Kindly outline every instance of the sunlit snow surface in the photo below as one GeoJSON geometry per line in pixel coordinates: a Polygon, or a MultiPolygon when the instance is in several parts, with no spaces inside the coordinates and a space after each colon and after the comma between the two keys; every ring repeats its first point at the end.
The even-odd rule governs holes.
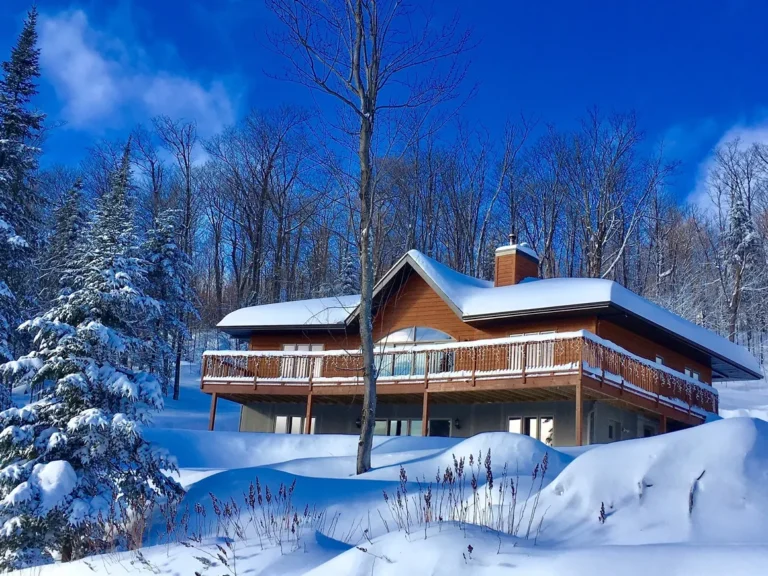
{"type": "MultiPolygon", "coordinates": [[[[168,400],[158,428],[147,429],[146,436],[176,454],[191,508],[198,501],[213,515],[209,493],[242,503],[252,480],[273,489],[296,482],[292,500],[298,510],[314,506],[339,519],[333,529],[304,534],[299,549],[260,544],[254,537],[236,546],[237,574],[262,575],[314,574],[319,575],[502,574],[547,575],[763,575],[768,564],[768,422],[750,418],[728,418],[681,432],[583,449],[553,449],[526,437],[503,433],[488,433],[469,438],[376,438],[372,471],[362,476],[353,475],[358,438],[340,435],[294,436],[236,432],[238,407],[219,404],[216,433],[206,431],[209,398],[198,391],[196,367],[186,367],[181,401],[168,400]],[[475,463],[479,452],[484,460],[489,448],[496,491],[507,465],[507,478],[518,476],[520,503],[531,493],[528,510],[541,485],[534,529],[544,515],[537,543],[473,526],[460,526],[450,522],[413,529],[409,535],[397,529],[382,494],[395,495],[402,467],[407,473],[409,494],[417,494],[419,478],[423,487],[453,464],[453,458],[472,455],[479,482],[478,493],[485,493],[486,471],[475,463]],[[532,482],[532,470],[547,454],[547,476],[532,482]],[[598,520],[601,504],[607,511],[604,524],[598,520]]],[[[72,563],[45,567],[34,574],[50,575],[191,574],[232,574],[220,565],[203,572],[199,558],[206,550],[214,555],[224,540],[213,535],[197,549],[163,541],[163,518],[158,516],[142,552],[106,555],[72,563]]],[[[768,406],[768,395],[762,386],[720,388],[724,416],[768,406]]]]}

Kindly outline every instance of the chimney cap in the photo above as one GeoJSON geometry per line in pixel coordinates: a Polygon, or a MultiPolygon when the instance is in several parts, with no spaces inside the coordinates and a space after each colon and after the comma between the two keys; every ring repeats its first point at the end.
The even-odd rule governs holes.
{"type": "MultiPolygon", "coordinates": [[[[539,258],[537,254],[530,246],[527,242],[522,242],[520,243],[515,243],[497,248],[495,252],[497,256],[508,254],[512,254],[521,253],[533,259],[538,263],[539,262],[539,258]]],[[[513,235],[510,233],[510,241],[513,235]]]]}

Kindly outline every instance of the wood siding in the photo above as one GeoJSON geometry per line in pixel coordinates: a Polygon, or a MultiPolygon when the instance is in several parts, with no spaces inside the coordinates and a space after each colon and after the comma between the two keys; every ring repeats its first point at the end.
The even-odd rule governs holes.
{"type": "Polygon", "coordinates": [[[448,305],[419,275],[414,273],[410,275],[404,283],[379,309],[374,320],[374,339],[378,340],[396,330],[412,326],[424,326],[440,330],[448,334],[458,341],[478,340],[486,337],[484,332],[462,321],[448,305]]]}
{"type": "Polygon", "coordinates": [[[516,284],[525,278],[534,278],[538,277],[538,263],[532,258],[523,253],[508,253],[495,256],[495,261],[494,286],[506,286],[516,284]]]}
{"type": "Polygon", "coordinates": [[[399,290],[387,300],[374,319],[374,339],[379,339],[396,330],[413,326],[424,326],[440,330],[448,334],[458,341],[468,341],[489,338],[496,338],[525,333],[554,331],[561,332],[584,329],[595,332],[596,328],[596,316],[582,316],[541,319],[509,319],[502,322],[486,323],[479,325],[471,325],[463,322],[432,288],[417,274],[412,274],[399,290]]]}

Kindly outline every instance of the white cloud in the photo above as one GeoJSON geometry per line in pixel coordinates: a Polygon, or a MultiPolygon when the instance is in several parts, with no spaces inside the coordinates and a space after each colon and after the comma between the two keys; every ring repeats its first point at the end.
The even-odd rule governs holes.
{"type": "Polygon", "coordinates": [[[768,116],[761,114],[750,122],[738,122],[725,130],[715,144],[709,151],[707,155],[698,165],[695,185],[687,200],[691,204],[695,205],[706,212],[710,212],[716,209],[707,189],[707,183],[714,164],[713,154],[718,147],[726,143],[738,140],[740,147],[746,148],[756,143],[768,144],[768,116]]]}
{"type": "Polygon", "coordinates": [[[199,133],[204,136],[215,133],[234,120],[234,105],[222,81],[214,81],[206,85],[195,79],[167,71],[152,71],[144,52],[140,47],[128,47],[119,40],[93,28],[82,9],[51,15],[42,15],[40,23],[41,66],[63,104],[62,115],[73,128],[86,129],[115,126],[160,114],[197,120],[199,133]]]}

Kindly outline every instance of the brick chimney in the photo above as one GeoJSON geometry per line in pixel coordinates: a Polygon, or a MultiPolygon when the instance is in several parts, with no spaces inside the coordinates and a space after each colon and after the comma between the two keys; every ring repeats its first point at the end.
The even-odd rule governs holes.
{"type": "Polygon", "coordinates": [[[510,244],[496,249],[495,254],[495,264],[494,285],[498,287],[516,284],[526,278],[539,278],[539,260],[537,255],[527,243],[517,243],[516,234],[510,234],[510,244]]]}

